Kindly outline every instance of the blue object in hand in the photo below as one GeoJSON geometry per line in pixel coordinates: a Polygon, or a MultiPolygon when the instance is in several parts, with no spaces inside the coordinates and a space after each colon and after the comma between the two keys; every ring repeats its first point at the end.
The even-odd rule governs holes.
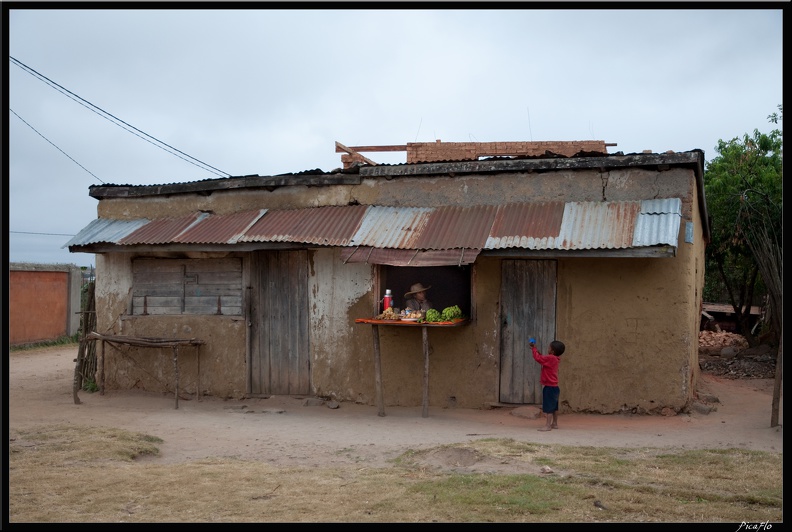
{"type": "Polygon", "coordinates": [[[530,339],[529,337],[529,341],[531,344],[535,344],[536,342],[534,338],[532,336],[530,339]]]}

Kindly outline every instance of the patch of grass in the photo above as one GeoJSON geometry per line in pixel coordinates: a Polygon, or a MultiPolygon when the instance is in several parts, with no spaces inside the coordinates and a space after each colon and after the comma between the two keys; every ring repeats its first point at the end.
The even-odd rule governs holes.
{"type": "Polygon", "coordinates": [[[355,466],[278,468],[261,461],[207,458],[176,464],[155,463],[161,438],[112,428],[60,425],[12,431],[9,449],[9,522],[229,522],[482,522],[627,522],[698,523],[783,522],[782,454],[738,450],[710,450],[624,449],[543,445],[506,439],[488,439],[403,453],[390,467],[374,468],[355,466]],[[509,473],[465,473],[426,465],[425,459],[439,457],[473,457],[506,467],[509,473]],[[546,473],[524,473],[538,470],[547,463],[553,470],[546,473]],[[143,455],[153,456],[155,460],[137,461],[143,455]]]}
{"type": "Polygon", "coordinates": [[[80,338],[79,332],[69,336],[63,336],[55,340],[8,346],[11,352],[32,350],[57,346],[67,346],[73,344],[79,344],[80,338]]]}
{"type": "Polygon", "coordinates": [[[10,437],[9,452],[17,458],[16,463],[28,466],[62,467],[68,465],[88,464],[106,461],[131,461],[143,455],[157,455],[159,450],[156,444],[163,443],[162,439],[149,435],[129,432],[121,429],[72,425],[57,425],[44,427],[32,430],[17,431],[10,437]]]}
{"type": "Polygon", "coordinates": [[[82,389],[87,392],[92,393],[99,391],[99,387],[95,380],[91,378],[87,379],[84,383],[82,389]]]}
{"type": "Polygon", "coordinates": [[[466,522],[477,521],[484,519],[488,521],[512,521],[516,518],[546,517],[562,508],[566,497],[576,491],[575,487],[561,485],[533,475],[454,474],[438,479],[418,482],[411,490],[430,498],[438,504],[448,507],[456,521],[466,522]]]}

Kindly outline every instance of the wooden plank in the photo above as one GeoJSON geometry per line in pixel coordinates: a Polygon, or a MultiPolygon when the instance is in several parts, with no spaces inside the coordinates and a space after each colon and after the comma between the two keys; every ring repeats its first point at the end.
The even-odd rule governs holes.
{"type": "Polygon", "coordinates": [[[429,392],[429,349],[428,332],[427,327],[423,326],[422,329],[422,340],[424,359],[423,395],[423,400],[422,417],[427,418],[428,416],[429,392]]]}
{"type": "Polygon", "coordinates": [[[361,155],[355,151],[337,142],[336,141],[336,146],[337,152],[339,148],[344,151],[352,155],[356,155],[366,162],[372,165],[377,165],[377,163],[361,155]]]}
{"type": "Polygon", "coordinates": [[[407,150],[407,145],[393,145],[371,146],[362,146],[346,147],[336,141],[336,147],[335,149],[336,153],[340,153],[344,152],[348,153],[359,152],[382,152],[405,151],[407,150]]]}
{"type": "Polygon", "coordinates": [[[385,416],[384,405],[384,399],[382,378],[381,365],[381,359],[380,344],[378,327],[375,323],[371,327],[373,336],[374,358],[375,377],[376,397],[376,401],[378,409],[378,416],[383,417],[385,416]]]}

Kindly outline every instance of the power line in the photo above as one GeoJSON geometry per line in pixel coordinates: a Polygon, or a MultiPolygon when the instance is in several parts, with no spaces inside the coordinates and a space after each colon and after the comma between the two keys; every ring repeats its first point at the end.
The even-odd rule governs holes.
{"type": "Polygon", "coordinates": [[[78,162],[66,153],[37,130],[14,111],[10,107],[9,110],[35,132],[39,135],[74,162],[83,169],[90,174],[100,182],[104,184],[104,182],[94,174],[88,170],[78,162]]]}
{"type": "Polygon", "coordinates": [[[42,235],[45,236],[67,236],[72,237],[76,235],[71,234],[49,233],[36,232],[16,231],[8,231],[9,233],[16,234],[42,235]]]}
{"type": "Polygon", "coordinates": [[[73,100],[118,126],[159,148],[196,166],[201,167],[196,162],[203,166],[204,170],[220,175],[224,175],[230,178],[230,173],[218,169],[191,156],[150,135],[107,112],[65,88],[13,57],[9,56],[12,61],[18,66],[73,100]],[[191,161],[163,147],[164,146],[189,158],[191,161]],[[132,129],[148,138],[144,138],[128,128],[132,129]],[[156,144],[147,139],[156,140],[156,144]]]}

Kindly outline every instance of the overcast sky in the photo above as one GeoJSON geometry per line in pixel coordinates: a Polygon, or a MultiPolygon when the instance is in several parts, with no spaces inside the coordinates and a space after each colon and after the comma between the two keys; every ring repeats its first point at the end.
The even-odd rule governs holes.
{"type": "MultiPolygon", "coordinates": [[[[586,10],[433,10],[107,9],[7,9],[9,59],[4,90],[8,97],[8,247],[10,262],[95,264],[94,254],[72,253],[60,247],[97,216],[97,201],[89,197],[89,186],[103,184],[138,185],[196,181],[230,175],[270,175],[319,168],[328,172],[342,165],[335,141],[350,146],[423,142],[600,140],[617,144],[609,153],[701,149],[710,161],[718,141],[775,128],[766,118],[782,103],[782,9],[586,10]]],[[[364,154],[378,163],[406,162],[405,152],[364,154]]]]}

